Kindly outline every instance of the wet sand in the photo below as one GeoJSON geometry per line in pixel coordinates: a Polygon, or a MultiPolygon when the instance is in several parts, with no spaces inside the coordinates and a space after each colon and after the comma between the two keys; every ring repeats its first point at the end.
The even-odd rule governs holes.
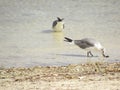
{"type": "Polygon", "coordinates": [[[0,72],[0,90],[40,90],[80,90],[120,90],[120,63],[113,63],[95,62],[89,62],[85,64],[73,64],[66,66],[46,66],[48,67],[37,66],[29,68],[6,68],[6,69],[1,67],[0,72]]]}

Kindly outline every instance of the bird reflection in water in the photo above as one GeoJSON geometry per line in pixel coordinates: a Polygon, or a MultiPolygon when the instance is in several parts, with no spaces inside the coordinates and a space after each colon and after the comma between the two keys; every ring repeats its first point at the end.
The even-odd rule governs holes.
{"type": "Polygon", "coordinates": [[[64,37],[64,33],[62,32],[53,32],[53,39],[54,39],[56,44],[62,46],[63,44],[64,37]]]}

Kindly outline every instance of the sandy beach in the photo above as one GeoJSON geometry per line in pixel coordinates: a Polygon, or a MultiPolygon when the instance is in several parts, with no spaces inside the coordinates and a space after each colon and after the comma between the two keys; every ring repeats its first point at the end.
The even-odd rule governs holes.
{"type": "Polygon", "coordinates": [[[120,63],[114,63],[96,62],[90,62],[85,64],[81,64],[75,65],[76,64],[65,66],[49,66],[45,67],[39,66],[28,68],[11,68],[7,69],[3,68],[0,69],[0,90],[49,90],[47,89],[52,90],[120,90],[120,63]]]}

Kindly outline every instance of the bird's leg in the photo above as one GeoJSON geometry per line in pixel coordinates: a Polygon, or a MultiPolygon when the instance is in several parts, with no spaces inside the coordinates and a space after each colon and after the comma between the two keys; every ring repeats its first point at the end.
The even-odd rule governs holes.
{"type": "Polygon", "coordinates": [[[87,57],[91,56],[89,55],[93,56],[94,55],[90,52],[92,51],[88,51],[87,53],[87,57]]]}
{"type": "Polygon", "coordinates": [[[110,56],[106,55],[105,54],[104,49],[101,49],[103,57],[109,58],[108,57],[110,56]]]}
{"type": "Polygon", "coordinates": [[[89,55],[90,51],[87,52],[87,57],[89,57],[89,55]]]}
{"type": "Polygon", "coordinates": [[[92,56],[94,55],[90,52],[92,51],[89,51],[90,55],[92,56]]]}

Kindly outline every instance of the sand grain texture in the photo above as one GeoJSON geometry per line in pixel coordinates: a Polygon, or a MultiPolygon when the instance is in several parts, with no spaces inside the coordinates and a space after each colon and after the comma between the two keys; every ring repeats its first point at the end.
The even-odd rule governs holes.
{"type": "Polygon", "coordinates": [[[0,90],[49,90],[47,89],[52,90],[119,90],[120,86],[120,63],[110,63],[96,62],[94,63],[89,63],[76,65],[74,64],[66,66],[49,66],[43,67],[39,66],[28,68],[13,68],[5,69],[1,68],[0,73],[0,90]]]}

